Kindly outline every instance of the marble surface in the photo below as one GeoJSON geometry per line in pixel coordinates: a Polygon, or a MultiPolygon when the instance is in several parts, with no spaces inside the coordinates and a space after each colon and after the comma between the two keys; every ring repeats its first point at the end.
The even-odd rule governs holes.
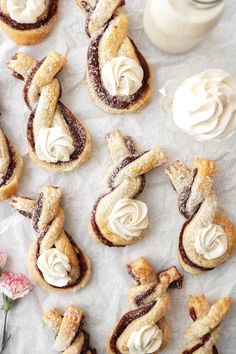
{"type": "MultiPolygon", "coordinates": [[[[215,147],[202,145],[168,129],[167,118],[160,108],[160,95],[158,90],[166,81],[175,77],[177,67],[190,61],[195,56],[221,55],[232,59],[236,57],[236,38],[235,34],[236,12],[236,4],[234,0],[226,0],[226,10],[220,25],[202,44],[189,53],[182,55],[169,55],[161,53],[149,43],[142,29],[142,16],[145,0],[128,0],[125,9],[129,15],[131,36],[152,66],[155,79],[155,89],[151,103],[141,112],[128,116],[111,116],[99,110],[94,104],[88,93],[85,80],[85,68],[88,39],[84,31],[85,18],[73,0],[61,0],[60,5],[60,15],[54,30],[44,42],[33,47],[17,47],[0,32],[0,89],[1,125],[9,136],[16,144],[24,157],[24,169],[20,186],[20,194],[34,196],[43,184],[54,184],[63,188],[63,204],[66,220],[65,227],[91,258],[93,263],[93,277],[88,286],[77,294],[68,296],[59,296],[48,293],[36,286],[31,294],[17,303],[9,318],[9,332],[13,335],[4,353],[9,354],[34,354],[55,353],[52,348],[54,333],[41,322],[42,312],[52,306],[57,306],[63,311],[67,304],[81,305],[87,313],[86,328],[90,332],[92,345],[97,348],[99,354],[105,353],[106,337],[114,324],[128,308],[127,294],[129,288],[133,283],[125,271],[125,264],[142,255],[149,259],[157,271],[174,264],[178,266],[177,253],[178,236],[183,220],[176,207],[176,197],[164,172],[165,165],[148,174],[146,188],[140,198],[148,204],[149,208],[150,227],[144,240],[139,244],[121,249],[110,249],[96,243],[90,238],[87,227],[88,219],[93,203],[103,190],[103,176],[110,161],[104,137],[110,131],[120,128],[124,134],[131,134],[137,142],[140,150],[160,146],[165,150],[169,162],[179,158],[190,163],[199,154],[216,160],[219,167],[215,185],[220,204],[236,224],[235,198],[236,194],[236,158],[234,152],[226,152],[222,143],[215,147]],[[59,76],[62,84],[62,101],[85,122],[91,132],[93,140],[93,153],[91,159],[78,170],[68,174],[50,174],[34,164],[28,157],[25,135],[26,124],[29,113],[22,98],[22,83],[12,77],[5,64],[16,50],[21,50],[37,58],[43,58],[52,48],[68,56],[68,63],[59,76]]],[[[183,345],[185,328],[191,323],[186,307],[188,295],[204,292],[212,302],[222,296],[231,295],[236,300],[235,255],[226,263],[210,273],[195,277],[184,273],[185,278],[183,290],[171,290],[172,307],[168,315],[172,333],[169,345],[163,353],[168,354],[178,353],[183,345]]],[[[26,264],[26,255],[32,241],[35,236],[30,222],[15,213],[7,201],[0,204],[0,248],[9,254],[8,270],[27,273],[26,264]]],[[[236,306],[224,321],[218,346],[219,353],[234,354],[236,345],[235,326],[236,306]]],[[[236,67],[232,64],[227,70],[235,74],[236,67]]]]}

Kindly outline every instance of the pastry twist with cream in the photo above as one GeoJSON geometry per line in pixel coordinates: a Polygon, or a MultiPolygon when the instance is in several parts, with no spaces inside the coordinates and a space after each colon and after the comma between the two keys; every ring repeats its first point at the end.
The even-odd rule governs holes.
{"type": "Polygon", "coordinates": [[[89,259],[77,245],[70,235],[64,229],[64,213],[60,205],[62,192],[60,188],[52,186],[44,186],[36,200],[18,196],[13,197],[12,201],[12,205],[19,213],[32,220],[33,228],[38,235],[32,243],[28,255],[28,267],[34,281],[47,291],[51,291],[59,294],[74,293],[84,287],[90,279],[91,273],[91,264],[89,259]]]}
{"type": "Polygon", "coordinates": [[[156,274],[149,262],[142,257],[134,262],[127,265],[128,272],[138,285],[131,288],[129,292],[129,299],[130,309],[121,319],[117,324],[110,335],[107,342],[107,352],[110,354],[126,354],[149,353],[158,353],[166,347],[170,334],[169,327],[165,318],[166,313],[170,306],[170,297],[167,292],[169,288],[181,288],[183,279],[176,267],[172,267],[158,274],[156,274]]]}
{"type": "Polygon", "coordinates": [[[87,33],[91,38],[88,50],[87,60],[87,80],[90,93],[96,104],[103,110],[110,113],[127,113],[134,112],[144,107],[150,99],[152,92],[151,76],[148,64],[131,39],[127,36],[128,28],[128,18],[126,14],[120,11],[120,7],[124,5],[124,0],[77,0],[78,4],[87,16],[86,27],[87,33]]]}
{"type": "Polygon", "coordinates": [[[85,315],[83,310],[78,307],[68,306],[65,311],[63,317],[57,308],[52,308],[44,313],[43,319],[44,323],[50,327],[56,334],[56,337],[54,343],[54,349],[65,354],[97,354],[96,350],[91,348],[89,342],[89,334],[83,330],[83,326],[85,315]]]}
{"type": "Polygon", "coordinates": [[[212,188],[216,170],[215,162],[201,158],[196,158],[193,163],[193,169],[191,170],[183,163],[179,161],[172,163],[166,171],[174,188],[178,195],[178,207],[180,212],[187,220],[184,224],[181,231],[179,241],[179,255],[180,261],[185,270],[193,274],[197,274],[214,269],[217,266],[225,262],[232,254],[235,248],[236,242],[236,231],[233,225],[227,216],[219,209],[216,195],[212,188]]]}
{"type": "Polygon", "coordinates": [[[0,0],[0,27],[6,34],[6,35],[16,43],[20,45],[32,45],[41,42],[49,33],[53,28],[56,22],[58,14],[58,0],[0,0]]]}
{"type": "Polygon", "coordinates": [[[70,171],[78,167],[90,157],[91,147],[90,135],[82,122],[78,120],[60,100],[61,90],[60,82],[55,77],[66,63],[66,58],[57,52],[52,51],[44,60],[38,61],[21,52],[17,52],[12,58],[8,64],[8,68],[13,71],[14,76],[25,81],[23,93],[25,102],[31,112],[28,122],[27,129],[27,136],[30,158],[42,167],[51,171],[70,171]]]}
{"type": "Polygon", "coordinates": [[[23,160],[19,153],[13,144],[9,140],[0,127],[0,202],[10,197],[17,192],[18,188],[18,183],[21,173],[23,166],[23,160]]]}
{"type": "Polygon", "coordinates": [[[187,343],[181,354],[218,354],[218,350],[215,346],[220,334],[220,326],[222,321],[227,314],[230,310],[232,306],[232,301],[230,297],[226,297],[219,300],[214,304],[210,306],[205,296],[203,295],[199,295],[197,296],[190,296],[189,303],[189,312],[191,317],[194,322],[189,328],[186,334],[187,343]]]}
{"type": "Polygon", "coordinates": [[[134,143],[131,137],[123,137],[119,130],[106,135],[108,146],[113,163],[106,176],[105,183],[107,191],[98,199],[93,208],[89,223],[89,229],[92,236],[99,242],[109,247],[116,246],[124,246],[136,243],[144,237],[144,233],[148,226],[147,206],[143,202],[136,200],[143,190],[145,185],[145,179],[144,174],[159,166],[165,162],[165,158],[163,152],[158,148],[142,153],[138,153],[135,148],[134,143]]]}
{"type": "Polygon", "coordinates": [[[49,33],[53,28],[56,22],[58,14],[58,0],[0,0],[0,27],[6,34],[10,38],[16,43],[20,45],[32,45],[41,42],[49,33]]]}

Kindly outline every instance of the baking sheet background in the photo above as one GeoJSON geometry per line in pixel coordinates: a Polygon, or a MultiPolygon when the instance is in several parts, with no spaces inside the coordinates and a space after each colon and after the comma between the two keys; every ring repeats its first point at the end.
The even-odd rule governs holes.
{"type": "MultiPolygon", "coordinates": [[[[104,138],[105,134],[120,127],[123,134],[132,134],[141,150],[158,146],[163,147],[170,162],[178,158],[190,162],[199,155],[217,160],[219,170],[216,180],[216,187],[219,203],[236,223],[235,196],[236,156],[232,153],[225,153],[223,144],[215,146],[203,146],[167,129],[165,116],[160,109],[158,88],[167,80],[175,76],[176,66],[187,63],[193,56],[200,54],[207,56],[218,53],[232,58],[236,58],[236,38],[235,34],[236,12],[236,4],[234,0],[228,0],[224,18],[216,30],[196,49],[188,54],[176,56],[161,53],[148,42],[142,30],[142,12],[145,4],[144,0],[127,1],[126,9],[130,20],[130,34],[151,65],[155,76],[155,91],[151,103],[140,113],[124,116],[111,116],[99,110],[94,104],[88,93],[84,78],[87,46],[89,41],[84,31],[85,18],[73,0],[60,1],[60,15],[52,33],[43,43],[29,48],[17,47],[0,32],[0,89],[1,125],[9,136],[16,144],[24,157],[24,171],[21,179],[20,194],[33,197],[43,184],[54,184],[63,188],[63,205],[66,219],[65,228],[92,259],[93,267],[93,276],[91,281],[78,295],[60,296],[48,293],[36,286],[33,292],[17,304],[9,317],[9,333],[13,334],[5,352],[11,354],[54,353],[53,346],[54,333],[41,322],[42,312],[52,306],[57,306],[63,311],[67,304],[81,305],[87,313],[85,328],[90,332],[92,345],[97,348],[98,353],[105,353],[105,344],[107,335],[115,323],[128,308],[127,296],[129,287],[134,283],[125,272],[125,264],[142,255],[149,259],[157,271],[172,265],[178,265],[177,252],[178,235],[183,221],[177,210],[176,197],[164,172],[164,167],[158,168],[147,176],[146,188],[140,198],[146,202],[149,208],[150,227],[144,240],[139,244],[121,249],[110,249],[95,243],[88,234],[87,225],[89,216],[93,203],[103,191],[103,177],[110,160],[104,138]],[[32,163],[28,156],[25,135],[26,124],[29,113],[22,98],[22,82],[12,77],[5,64],[16,50],[21,50],[39,59],[47,55],[50,50],[57,50],[66,55],[69,62],[59,75],[62,86],[62,101],[85,122],[92,135],[93,141],[93,153],[91,159],[78,170],[68,174],[50,174],[32,163]]],[[[170,354],[178,353],[183,344],[185,328],[191,322],[186,307],[188,295],[203,292],[213,301],[222,296],[230,294],[236,300],[235,254],[226,264],[207,274],[197,277],[185,274],[184,289],[171,291],[172,307],[168,315],[172,333],[169,345],[163,353],[170,354]]],[[[27,273],[25,263],[27,251],[34,237],[31,222],[14,212],[7,201],[0,204],[0,248],[9,254],[8,270],[27,273]]],[[[233,354],[236,346],[235,325],[236,306],[223,323],[218,347],[220,353],[233,354]]],[[[233,73],[235,67],[227,69],[233,73]]]]}

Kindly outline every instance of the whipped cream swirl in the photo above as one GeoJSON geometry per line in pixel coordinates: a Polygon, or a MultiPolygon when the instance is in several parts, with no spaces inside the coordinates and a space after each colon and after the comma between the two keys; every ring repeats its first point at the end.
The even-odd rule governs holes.
{"type": "Polygon", "coordinates": [[[128,346],[130,354],[145,354],[154,353],[161,347],[163,339],[163,333],[161,329],[156,325],[146,325],[137,331],[133,332],[129,338],[128,342],[128,346]]]}
{"type": "Polygon", "coordinates": [[[44,252],[39,256],[37,261],[37,265],[40,271],[41,271],[46,282],[54,286],[61,287],[66,286],[70,280],[68,273],[71,269],[68,257],[60,251],[55,248],[51,248],[44,252]]]}
{"type": "Polygon", "coordinates": [[[102,79],[105,87],[109,94],[113,96],[126,96],[131,95],[138,91],[138,89],[142,86],[142,82],[144,74],[141,66],[134,60],[128,57],[124,56],[119,56],[112,59],[106,63],[102,69],[102,79]]]}
{"type": "Polygon", "coordinates": [[[36,139],[35,146],[36,153],[39,159],[51,163],[55,163],[59,161],[66,162],[70,160],[70,155],[74,152],[73,140],[61,126],[57,126],[50,128],[42,128],[39,133],[36,139]]]}
{"type": "Polygon", "coordinates": [[[204,258],[208,260],[212,260],[222,256],[226,253],[227,249],[227,236],[223,228],[220,226],[216,224],[211,224],[206,227],[202,228],[198,233],[195,242],[195,249],[198,254],[202,254],[204,258]]]}
{"type": "Polygon", "coordinates": [[[111,213],[108,218],[108,226],[109,230],[123,238],[128,241],[140,236],[141,232],[148,227],[148,215],[147,217],[148,210],[146,205],[144,202],[127,198],[123,198],[118,201],[115,205],[111,213]]]}
{"type": "Polygon", "coordinates": [[[36,23],[38,18],[43,14],[46,9],[46,4],[45,0],[7,0],[6,5],[7,10],[11,18],[15,21],[19,23],[31,24],[36,23]]]}
{"type": "Polygon", "coordinates": [[[173,104],[173,119],[175,124],[185,132],[193,136],[196,140],[203,141],[211,140],[212,139],[219,140],[231,135],[236,128],[236,78],[221,69],[210,69],[187,79],[180,85],[175,94],[173,104]]]}

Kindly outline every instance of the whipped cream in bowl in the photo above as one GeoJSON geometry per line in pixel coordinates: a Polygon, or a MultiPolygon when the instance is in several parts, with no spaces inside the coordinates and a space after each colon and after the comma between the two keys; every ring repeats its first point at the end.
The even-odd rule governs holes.
{"type": "Polygon", "coordinates": [[[220,69],[209,69],[184,80],[176,91],[173,102],[173,120],[176,126],[195,138],[196,140],[203,141],[218,139],[220,140],[231,135],[236,130],[236,77],[234,77],[225,71],[220,69]]]}
{"type": "Polygon", "coordinates": [[[196,56],[191,58],[188,62],[176,66],[171,64],[168,68],[168,78],[166,74],[166,68],[159,67],[160,99],[160,105],[162,116],[167,128],[166,132],[169,136],[169,140],[180,147],[185,150],[190,150],[194,155],[198,154],[203,156],[207,154],[215,159],[226,153],[233,153],[236,148],[236,112],[235,108],[236,82],[236,71],[233,58],[227,57],[220,54],[215,54],[209,57],[201,56],[196,56]]]}
{"type": "Polygon", "coordinates": [[[26,24],[31,24],[36,23],[39,17],[45,12],[46,8],[46,0],[6,0],[6,9],[11,19],[19,23],[26,24]]]}

